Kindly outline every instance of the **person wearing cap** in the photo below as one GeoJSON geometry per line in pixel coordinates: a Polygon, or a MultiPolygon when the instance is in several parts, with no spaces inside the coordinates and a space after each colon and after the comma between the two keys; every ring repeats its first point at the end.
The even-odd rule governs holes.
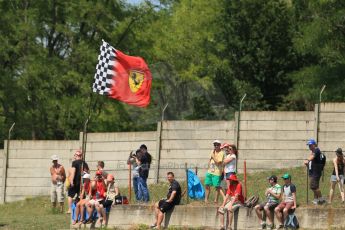
{"type": "Polygon", "coordinates": [[[63,212],[64,204],[64,184],[66,177],[65,169],[62,165],[58,163],[58,156],[56,155],[51,156],[52,162],[52,166],[50,167],[51,181],[51,198],[52,208],[56,208],[57,201],[60,205],[60,211],[63,212]]]}
{"type": "Polygon", "coordinates": [[[90,179],[90,174],[86,173],[83,176],[83,185],[82,190],[80,195],[80,199],[76,206],[74,220],[73,218],[72,225],[76,225],[79,222],[81,224],[84,222],[84,214],[85,206],[90,199],[89,195],[91,186],[90,179]],[[80,220],[79,217],[79,213],[80,215],[80,220]],[[79,218],[79,221],[78,220],[79,218]]]}
{"type": "Polygon", "coordinates": [[[335,186],[337,183],[341,194],[342,203],[343,202],[344,204],[344,169],[345,169],[344,165],[345,163],[343,153],[341,148],[338,148],[335,152],[337,157],[333,158],[333,164],[334,166],[333,171],[331,177],[331,185],[329,197],[329,203],[332,203],[334,192],[335,186]]]}
{"type": "Polygon", "coordinates": [[[230,183],[229,178],[232,174],[236,174],[236,167],[237,149],[235,145],[227,143],[224,143],[221,147],[225,152],[226,155],[223,162],[224,166],[224,174],[225,172],[224,178],[226,181],[227,187],[229,187],[230,183]]]}
{"type": "Polygon", "coordinates": [[[89,169],[88,164],[84,161],[82,160],[83,156],[82,152],[81,150],[77,150],[74,155],[75,160],[72,162],[72,166],[70,170],[70,176],[69,178],[70,186],[67,193],[68,193],[69,205],[69,209],[67,213],[70,213],[71,207],[73,200],[80,196],[80,190],[81,186],[80,185],[82,177],[82,173],[86,172],[89,173],[89,169]]]}
{"type": "Polygon", "coordinates": [[[281,187],[277,182],[277,176],[273,175],[267,178],[270,185],[270,187],[266,189],[265,194],[266,198],[267,198],[266,202],[264,202],[255,206],[255,210],[259,220],[260,221],[261,229],[273,229],[274,227],[274,222],[273,215],[274,209],[278,206],[281,196],[281,187]],[[266,216],[267,218],[267,224],[263,217],[266,216]]]}
{"type": "Polygon", "coordinates": [[[216,195],[215,197],[214,204],[218,202],[220,192],[224,199],[226,197],[225,196],[221,187],[221,182],[222,178],[223,168],[224,153],[221,149],[221,143],[218,139],[213,141],[214,148],[211,153],[210,156],[208,163],[208,170],[205,177],[205,188],[206,192],[205,197],[205,203],[207,203],[209,198],[210,192],[210,187],[215,187],[216,191],[216,195]]]}
{"type": "Polygon", "coordinates": [[[107,188],[104,179],[103,181],[102,172],[100,171],[96,171],[95,180],[91,182],[91,188],[89,194],[90,199],[86,204],[88,214],[89,218],[83,222],[88,224],[93,222],[92,218],[92,214],[94,210],[94,208],[97,210],[99,218],[98,219],[98,224],[100,224],[104,221],[106,224],[106,217],[103,205],[104,203],[105,197],[107,190],[107,188]]]}
{"type": "Polygon", "coordinates": [[[106,181],[108,173],[104,170],[105,165],[104,162],[105,161],[98,161],[97,164],[97,170],[102,172],[102,176],[105,181],[106,181]]]}
{"type": "Polygon", "coordinates": [[[322,159],[324,156],[321,152],[321,150],[317,147],[317,143],[314,139],[310,139],[306,142],[311,152],[308,158],[304,162],[304,163],[308,168],[310,183],[309,185],[314,194],[314,200],[311,202],[316,205],[319,204],[323,204],[325,201],[323,197],[319,188],[319,182],[322,175],[323,170],[322,159]]]}
{"type": "Polygon", "coordinates": [[[227,212],[227,222],[225,226],[229,226],[230,230],[231,229],[232,221],[234,212],[238,210],[243,204],[244,203],[244,199],[242,191],[242,186],[237,177],[236,174],[231,174],[228,179],[230,183],[228,187],[226,195],[222,204],[218,210],[220,221],[220,228],[221,230],[225,230],[224,225],[224,216],[225,212],[227,212]]]}
{"type": "Polygon", "coordinates": [[[289,213],[289,210],[294,209],[296,209],[297,205],[296,198],[296,189],[295,185],[291,183],[291,176],[287,173],[286,173],[281,177],[284,181],[283,192],[283,202],[280,203],[275,209],[275,214],[280,225],[276,228],[279,229],[283,229],[284,227],[284,222],[287,218],[289,213]]]}

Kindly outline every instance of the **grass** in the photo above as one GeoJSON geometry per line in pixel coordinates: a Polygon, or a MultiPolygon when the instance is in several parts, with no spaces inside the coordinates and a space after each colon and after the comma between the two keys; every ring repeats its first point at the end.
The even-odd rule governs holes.
{"type": "MultiPolygon", "coordinates": [[[[66,214],[61,214],[51,209],[50,199],[47,197],[37,197],[35,198],[29,198],[23,201],[21,201],[0,205],[0,229],[21,229],[69,229],[70,225],[70,216],[66,214]]],[[[292,182],[297,186],[297,201],[300,206],[306,206],[306,193],[307,189],[306,178],[306,167],[295,167],[297,168],[284,169],[280,169],[253,173],[248,175],[247,182],[248,196],[255,194],[259,195],[261,199],[264,199],[264,192],[268,185],[266,178],[272,174],[276,175],[279,179],[278,183],[282,185],[283,181],[280,177],[287,172],[292,175],[292,182]]],[[[168,188],[168,183],[161,183],[157,185],[150,185],[149,187],[152,203],[166,196],[168,188]]],[[[324,181],[319,184],[324,197],[328,198],[330,184],[329,179],[333,169],[334,168],[329,162],[326,166],[325,171],[324,181]]],[[[320,208],[327,207],[337,208],[342,207],[339,190],[336,187],[334,200],[331,205],[323,206],[320,208]]],[[[201,201],[197,201],[189,200],[188,205],[206,205],[201,201]]],[[[148,229],[148,226],[143,225],[139,225],[131,228],[141,230],[148,229]]],[[[308,189],[309,193],[309,202],[313,199],[312,191],[308,189]]],[[[128,190],[125,188],[120,189],[125,196],[128,190]]],[[[183,197],[182,204],[187,204],[186,196],[183,197]]],[[[182,187],[182,191],[184,191],[186,182],[181,182],[182,187]]],[[[213,201],[214,190],[211,193],[210,201],[213,201]]],[[[243,175],[238,175],[242,182],[243,180],[243,175]]],[[[176,230],[179,228],[168,228],[172,230],[176,230]]]]}

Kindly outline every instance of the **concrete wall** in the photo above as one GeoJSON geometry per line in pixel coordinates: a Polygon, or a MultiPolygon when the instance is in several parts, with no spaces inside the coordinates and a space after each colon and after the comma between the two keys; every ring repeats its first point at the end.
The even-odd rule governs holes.
{"type": "Polygon", "coordinates": [[[10,150],[8,160],[7,182],[6,195],[6,202],[9,202],[17,200],[21,200],[27,197],[42,195],[49,195],[50,187],[50,176],[49,169],[51,165],[51,155],[58,154],[60,161],[67,169],[70,164],[71,166],[71,158],[75,150],[79,148],[79,141],[21,141],[11,140],[10,145],[10,150]]]}
{"type": "Polygon", "coordinates": [[[97,161],[102,160],[105,162],[105,170],[110,173],[114,174],[118,183],[122,186],[128,185],[129,171],[128,172],[127,160],[130,152],[139,148],[141,144],[145,143],[148,148],[148,152],[153,156],[153,160],[149,176],[149,183],[152,183],[155,173],[154,165],[156,164],[156,131],[152,132],[131,132],[109,133],[89,133],[88,137],[86,159],[89,165],[92,174],[94,174],[97,166],[97,161]]]}
{"type": "Polygon", "coordinates": [[[161,156],[159,177],[163,180],[165,179],[167,171],[174,171],[176,177],[185,179],[185,168],[184,164],[187,163],[189,168],[194,168],[197,166],[201,175],[205,174],[208,165],[208,161],[212,148],[213,150],[213,140],[218,139],[222,142],[228,142],[233,143],[234,137],[234,121],[163,121],[162,128],[161,156]]]}
{"type": "MultiPolygon", "coordinates": [[[[217,207],[193,206],[176,206],[170,217],[168,224],[172,227],[179,227],[188,228],[188,227],[208,229],[219,229],[220,224],[218,215],[216,215],[217,207]]],[[[343,216],[345,209],[317,208],[301,208],[303,207],[297,209],[295,213],[298,218],[301,228],[306,229],[329,229],[333,227],[337,229],[345,229],[345,220],[343,216]]],[[[120,205],[111,209],[108,225],[110,227],[115,227],[118,229],[124,229],[133,228],[134,225],[144,224],[149,225],[154,222],[154,216],[152,207],[141,205],[120,205]]],[[[237,228],[232,225],[232,229],[259,229],[259,222],[254,210],[252,212],[250,216],[247,216],[247,208],[240,208],[237,221],[237,228]]],[[[274,223],[277,223],[276,218],[274,223]]]]}
{"type": "Polygon", "coordinates": [[[240,121],[239,142],[240,155],[239,156],[239,168],[243,168],[243,160],[247,160],[247,168],[250,170],[262,170],[274,168],[286,168],[298,165],[302,165],[302,161],[307,157],[308,152],[306,144],[307,139],[314,137],[315,120],[315,116],[314,112],[292,112],[286,111],[282,112],[272,111],[259,112],[255,111],[245,111],[241,113],[240,121]]]}
{"type": "Polygon", "coordinates": [[[3,186],[2,187],[3,180],[3,168],[5,164],[4,162],[5,152],[3,149],[0,149],[0,201],[3,200],[3,194],[2,196],[3,186]]]}

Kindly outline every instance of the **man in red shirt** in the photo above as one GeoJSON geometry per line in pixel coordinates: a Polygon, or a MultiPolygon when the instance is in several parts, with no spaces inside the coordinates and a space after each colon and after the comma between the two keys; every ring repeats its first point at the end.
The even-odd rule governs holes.
{"type": "Polygon", "coordinates": [[[230,182],[225,198],[222,205],[220,207],[218,211],[220,215],[221,230],[224,230],[224,214],[226,211],[228,216],[226,226],[230,226],[230,230],[232,225],[233,213],[236,211],[242,206],[244,202],[244,198],[242,192],[242,186],[240,182],[238,180],[236,175],[232,174],[229,178],[230,182]]]}

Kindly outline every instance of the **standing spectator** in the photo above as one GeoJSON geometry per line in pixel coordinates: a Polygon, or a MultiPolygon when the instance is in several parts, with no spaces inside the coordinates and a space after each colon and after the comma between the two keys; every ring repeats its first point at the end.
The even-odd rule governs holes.
{"type": "Polygon", "coordinates": [[[214,140],[216,141],[213,141],[214,148],[212,152],[211,153],[210,158],[208,164],[208,170],[205,177],[205,191],[206,189],[205,203],[207,203],[209,198],[210,192],[210,187],[215,187],[216,191],[216,196],[214,200],[214,204],[218,202],[219,194],[221,193],[224,199],[225,197],[223,191],[221,188],[221,179],[223,170],[223,166],[224,152],[220,149],[221,143],[219,140],[214,140]]]}
{"type": "Polygon", "coordinates": [[[155,204],[155,223],[150,226],[151,228],[155,228],[160,229],[164,217],[164,213],[165,213],[169,210],[170,210],[176,205],[180,204],[181,196],[181,189],[180,185],[174,178],[174,173],[172,172],[168,172],[167,175],[167,179],[170,184],[166,199],[161,200],[155,204]]]}
{"type": "Polygon", "coordinates": [[[238,180],[236,175],[235,174],[231,174],[229,178],[230,184],[227,190],[227,192],[224,200],[218,211],[220,215],[219,214],[220,220],[221,230],[225,230],[224,225],[224,215],[226,211],[227,213],[227,220],[226,227],[229,226],[231,230],[232,221],[234,212],[238,210],[243,204],[244,203],[244,199],[242,191],[242,186],[240,182],[238,180]]]}
{"type": "Polygon", "coordinates": [[[138,153],[136,160],[137,160],[136,164],[140,166],[139,168],[138,187],[138,197],[140,201],[147,202],[149,201],[149,193],[147,185],[147,180],[149,173],[150,166],[152,159],[151,155],[149,154],[147,150],[147,146],[143,143],[140,147],[140,154],[138,153]]]}
{"type": "Polygon", "coordinates": [[[71,213],[71,206],[73,201],[73,197],[75,199],[80,196],[81,181],[82,171],[85,172],[89,173],[89,169],[88,164],[84,161],[82,159],[82,154],[81,150],[77,150],[75,153],[75,159],[72,163],[72,167],[70,171],[70,176],[69,180],[70,182],[70,186],[68,190],[69,208],[68,212],[66,213],[71,213]]]}
{"type": "Polygon", "coordinates": [[[58,155],[54,155],[51,157],[53,165],[50,167],[51,181],[51,198],[52,206],[55,210],[56,206],[56,203],[59,202],[60,206],[60,211],[63,212],[64,204],[64,184],[66,177],[65,169],[62,165],[58,163],[58,155]]]}
{"type": "Polygon", "coordinates": [[[319,186],[319,182],[322,174],[323,168],[323,166],[322,161],[324,156],[321,152],[317,145],[316,141],[312,139],[309,139],[307,143],[311,152],[307,160],[304,161],[304,163],[308,168],[310,183],[310,189],[313,191],[314,195],[314,200],[312,201],[315,205],[319,204],[323,204],[325,201],[322,197],[321,190],[320,192],[319,186]]]}
{"type": "Polygon", "coordinates": [[[136,150],[134,154],[131,150],[129,157],[127,161],[127,164],[131,164],[133,169],[132,170],[132,180],[133,188],[135,195],[136,201],[138,201],[140,200],[138,192],[138,186],[139,170],[140,166],[137,165],[136,159],[137,155],[141,153],[140,149],[136,150]]]}
{"type": "Polygon", "coordinates": [[[283,202],[280,203],[275,209],[275,214],[280,224],[277,229],[283,229],[284,227],[284,221],[286,220],[289,213],[289,210],[294,209],[296,209],[297,204],[296,197],[296,189],[295,185],[291,183],[291,176],[287,173],[282,176],[283,180],[284,178],[283,195],[283,202]]]}
{"type": "Polygon", "coordinates": [[[334,152],[336,152],[336,156],[333,160],[334,169],[333,170],[331,177],[331,187],[329,197],[329,203],[332,203],[334,190],[335,189],[335,185],[338,184],[338,185],[341,195],[342,202],[344,203],[344,162],[345,164],[343,153],[341,148],[339,148],[334,152]]]}
{"type": "Polygon", "coordinates": [[[274,227],[273,213],[275,208],[278,206],[280,198],[281,198],[281,187],[277,182],[277,178],[274,174],[268,178],[268,181],[270,185],[270,187],[266,189],[265,196],[267,197],[267,201],[255,206],[255,210],[260,222],[262,230],[263,228],[264,230],[267,226],[267,229],[273,229],[274,227]],[[265,215],[268,218],[267,225],[265,220],[263,219],[265,215]],[[264,216],[262,212],[264,212],[264,216]]]}
{"type": "Polygon", "coordinates": [[[226,154],[226,155],[224,159],[224,169],[225,177],[224,175],[226,181],[227,187],[228,188],[230,184],[229,178],[232,174],[236,174],[237,149],[235,145],[231,145],[227,143],[224,143],[222,146],[226,154]]]}
{"type": "Polygon", "coordinates": [[[98,161],[97,164],[97,171],[101,171],[102,172],[102,176],[105,181],[106,181],[108,173],[104,170],[105,165],[104,162],[105,161],[98,161]]]}

